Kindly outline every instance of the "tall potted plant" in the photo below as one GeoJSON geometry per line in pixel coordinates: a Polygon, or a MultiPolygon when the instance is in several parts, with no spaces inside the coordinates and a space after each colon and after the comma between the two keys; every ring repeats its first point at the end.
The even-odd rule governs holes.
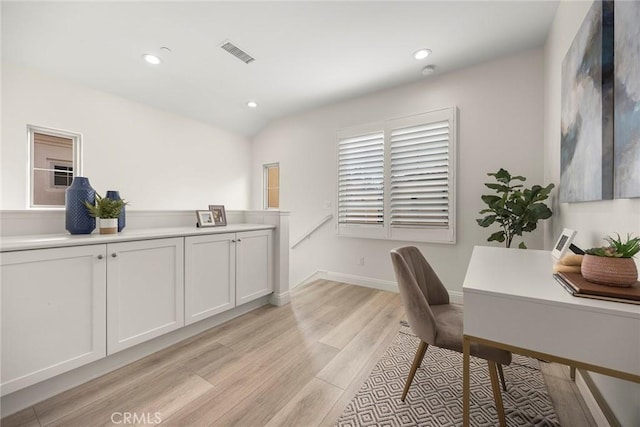
{"type": "Polygon", "coordinates": [[[636,283],[638,276],[637,268],[633,257],[640,252],[640,237],[633,238],[628,233],[626,241],[622,241],[618,233],[616,238],[609,236],[604,239],[610,244],[606,247],[592,248],[587,250],[582,262],[581,269],[582,274],[585,279],[592,282],[605,285],[623,287],[630,287],[636,283]]]}
{"type": "MultiPolygon", "coordinates": [[[[498,172],[486,174],[494,177],[497,182],[483,184],[498,194],[481,195],[481,200],[489,206],[478,213],[483,214],[488,214],[484,217],[476,220],[479,225],[486,228],[495,223],[500,226],[500,230],[493,233],[488,237],[487,241],[493,241],[504,242],[509,249],[515,236],[522,236],[522,232],[530,232],[536,229],[538,221],[551,217],[552,211],[542,202],[548,198],[550,192],[554,187],[554,183],[544,187],[535,184],[530,189],[524,188],[522,184],[513,184],[514,181],[527,181],[524,176],[513,176],[506,170],[501,168],[498,172]]],[[[526,249],[524,242],[520,242],[519,248],[526,249]]]]}
{"type": "Polygon", "coordinates": [[[95,203],[91,204],[87,202],[84,202],[90,216],[99,219],[99,224],[100,234],[116,234],[118,230],[118,218],[122,209],[126,204],[128,203],[121,199],[116,200],[108,197],[102,197],[96,193],[95,198],[95,203]]]}

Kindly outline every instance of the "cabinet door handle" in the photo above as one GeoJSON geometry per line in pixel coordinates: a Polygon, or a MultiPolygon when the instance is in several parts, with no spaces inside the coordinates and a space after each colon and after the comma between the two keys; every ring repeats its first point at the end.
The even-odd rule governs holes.
{"type": "Polygon", "coordinates": [[[97,255],[97,259],[100,260],[104,259],[103,258],[103,256],[104,255],[101,254],[97,255]]]}
{"type": "Polygon", "coordinates": [[[241,239],[237,239],[237,242],[241,242],[241,239]]]}
{"type": "Polygon", "coordinates": [[[110,255],[114,258],[118,257],[117,256],[117,253],[113,253],[110,255]]]}
{"type": "Polygon", "coordinates": [[[234,239],[230,241],[233,243],[234,243],[237,241],[234,239]]]}

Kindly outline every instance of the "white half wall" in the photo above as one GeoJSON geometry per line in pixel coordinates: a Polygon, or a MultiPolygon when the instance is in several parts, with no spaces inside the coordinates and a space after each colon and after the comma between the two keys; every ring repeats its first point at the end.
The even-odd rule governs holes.
{"type": "MultiPolygon", "coordinates": [[[[276,162],[280,163],[280,199],[282,208],[291,211],[290,234],[293,242],[334,210],[336,196],[336,131],[342,128],[406,116],[452,106],[459,107],[458,175],[457,198],[457,244],[418,244],[450,291],[460,291],[473,246],[487,244],[486,239],[491,232],[478,226],[475,220],[483,206],[480,196],[490,191],[482,184],[488,181],[487,173],[496,171],[501,167],[528,178],[528,185],[543,184],[543,49],[536,49],[462,70],[358,98],[283,119],[273,123],[253,139],[252,208],[262,208],[262,164],[276,162]]],[[[335,218],[322,226],[308,239],[291,251],[291,284],[297,284],[319,269],[346,275],[395,282],[389,250],[409,243],[403,242],[336,237],[335,218]],[[364,265],[358,263],[363,257],[364,265]]],[[[524,238],[530,248],[542,248],[543,232],[537,232],[524,238]]]]}
{"type": "Polygon", "coordinates": [[[162,111],[109,94],[73,84],[39,72],[4,63],[2,67],[1,195],[0,203],[1,209],[25,209],[29,206],[27,124],[73,131],[83,134],[83,175],[89,177],[92,186],[102,195],[108,190],[119,190],[122,197],[131,203],[127,210],[206,209],[209,204],[223,204],[228,209],[247,209],[249,204],[251,144],[247,138],[216,127],[162,111]]]}
{"type": "MultiPolygon", "coordinates": [[[[561,1],[558,7],[555,19],[549,33],[545,47],[545,139],[544,149],[545,153],[545,182],[560,182],[560,145],[561,79],[562,61],[592,3],[591,1],[561,1]]],[[[640,235],[640,199],[636,199],[575,203],[558,203],[558,198],[554,197],[553,207],[554,215],[546,228],[545,237],[545,247],[550,249],[564,227],[578,231],[574,243],[584,249],[597,246],[604,246],[603,237],[617,232],[621,234],[632,233],[636,236],[640,235]]],[[[640,385],[596,374],[591,374],[592,379],[622,426],[640,426],[640,385]]]]}

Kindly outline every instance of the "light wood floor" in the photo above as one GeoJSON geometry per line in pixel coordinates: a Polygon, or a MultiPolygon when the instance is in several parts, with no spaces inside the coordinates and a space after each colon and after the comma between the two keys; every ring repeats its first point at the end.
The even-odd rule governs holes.
{"type": "MultiPolygon", "coordinates": [[[[79,426],[126,425],[121,414],[129,412],[147,417],[142,421],[170,426],[332,426],[396,334],[404,314],[398,294],[326,281],[318,281],[293,291],[291,304],[283,307],[265,306],[85,384],[58,395],[2,420],[2,427],[25,426],[79,426]]],[[[586,426],[595,425],[584,409],[584,403],[561,366],[548,365],[544,369],[554,404],[563,426],[586,426]]]]}

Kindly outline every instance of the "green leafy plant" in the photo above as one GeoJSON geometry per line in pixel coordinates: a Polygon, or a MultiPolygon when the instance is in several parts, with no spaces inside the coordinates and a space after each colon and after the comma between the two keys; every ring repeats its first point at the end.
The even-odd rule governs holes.
{"type": "Polygon", "coordinates": [[[95,204],[91,204],[85,201],[84,203],[91,216],[97,218],[109,219],[110,218],[118,218],[122,209],[127,203],[123,200],[116,200],[106,197],[102,198],[100,195],[96,194],[95,199],[95,204]]]}
{"type": "Polygon", "coordinates": [[[616,233],[617,239],[609,236],[604,239],[609,243],[609,246],[604,247],[592,248],[585,251],[588,254],[602,257],[631,258],[635,256],[640,250],[640,237],[632,238],[630,234],[627,234],[627,239],[623,242],[619,234],[616,233]]]}
{"type": "MultiPolygon", "coordinates": [[[[538,221],[550,218],[553,212],[542,202],[548,198],[550,192],[554,187],[554,183],[544,187],[535,184],[529,189],[523,188],[523,184],[514,184],[513,181],[525,182],[526,178],[522,176],[513,176],[506,170],[501,168],[498,172],[486,174],[495,177],[497,183],[485,183],[486,187],[496,191],[495,195],[482,195],[481,199],[489,206],[478,213],[483,214],[489,214],[484,217],[476,220],[481,227],[488,227],[496,222],[502,228],[488,237],[487,241],[505,242],[505,246],[509,248],[515,236],[522,236],[522,232],[530,232],[536,229],[538,221]]],[[[521,241],[519,248],[526,249],[526,245],[521,241]]]]}

